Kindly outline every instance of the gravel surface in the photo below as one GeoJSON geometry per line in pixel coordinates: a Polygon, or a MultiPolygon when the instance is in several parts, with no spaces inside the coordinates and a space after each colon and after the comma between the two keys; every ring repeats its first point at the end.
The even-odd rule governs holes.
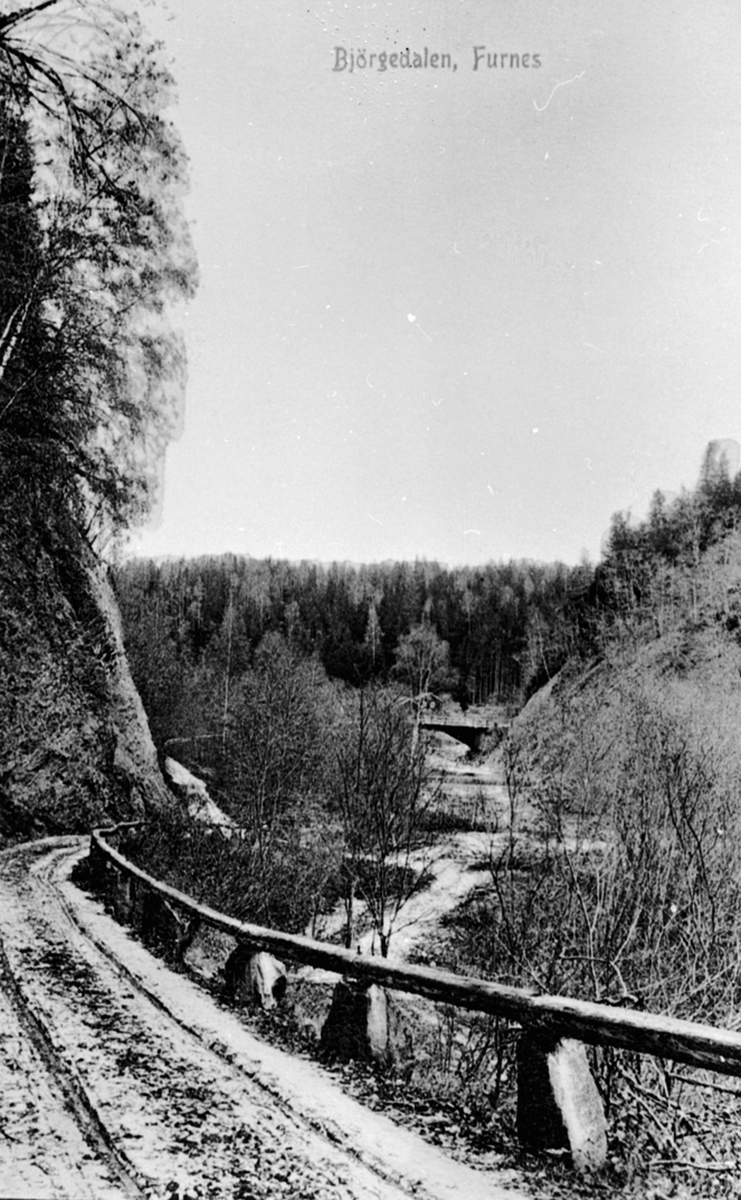
{"type": "Polygon", "coordinates": [[[413,1195],[438,1200],[515,1198],[524,1192],[501,1188],[494,1177],[453,1162],[409,1132],[347,1098],[316,1065],[296,1059],[253,1038],[234,1015],[218,1010],[206,993],[156,960],[65,877],[87,848],[82,839],[66,838],[19,847],[0,856],[0,1085],[4,1101],[0,1133],[0,1194],[4,1196],[62,1197],[102,1196],[277,1198],[288,1195],[296,1200],[387,1199],[413,1195]]]}

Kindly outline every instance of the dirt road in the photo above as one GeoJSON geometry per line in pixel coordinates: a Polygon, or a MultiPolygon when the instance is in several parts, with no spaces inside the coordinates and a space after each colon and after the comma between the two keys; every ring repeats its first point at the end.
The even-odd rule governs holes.
{"type": "Polygon", "coordinates": [[[0,1196],[41,1198],[200,1197],[383,1200],[412,1195],[430,1200],[515,1198],[524,1194],[455,1162],[379,1114],[369,1112],[341,1093],[317,1065],[289,1056],[255,1039],[232,1013],[222,1011],[194,983],[167,970],[103,912],[101,906],[70,884],[68,874],[87,847],[81,838],[52,839],[0,853],[0,1196]]]}

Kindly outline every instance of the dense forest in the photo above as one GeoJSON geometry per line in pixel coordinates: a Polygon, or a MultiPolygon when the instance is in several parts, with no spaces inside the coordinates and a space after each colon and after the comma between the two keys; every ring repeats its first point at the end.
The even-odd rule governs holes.
{"type": "Polygon", "coordinates": [[[128,562],[115,573],[115,585],[126,628],[127,652],[157,741],[196,731],[189,694],[203,672],[219,663],[222,675],[238,676],[251,661],[258,645],[269,634],[281,634],[299,654],[316,657],[329,677],[352,684],[387,680],[392,673],[401,640],[417,626],[428,626],[449,649],[449,668],[440,686],[464,707],[493,699],[515,707],[536,684],[550,677],[576,648],[569,606],[591,583],[592,568],[518,562],[473,568],[448,569],[427,561],[368,565],[299,563],[225,556],[201,559],[128,562]]]}
{"type": "MultiPolygon", "coordinates": [[[[669,501],[657,490],[644,521],[621,512],[614,515],[601,562],[595,567],[585,562],[575,567],[521,561],[451,569],[432,562],[327,565],[225,555],[187,560],[132,560],[116,569],[115,588],[124,619],[128,658],[159,746],[174,737],[215,732],[197,698],[208,690],[207,681],[237,679],[249,667],[262,640],[279,634],[299,657],[313,658],[330,678],[352,685],[393,680],[401,644],[415,628],[426,627],[447,647],[446,667],[436,687],[465,708],[494,701],[515,711],[567,663],[599,654],[620,631],[647,623],[659,632],[676,614],[698,617],[701,594],[712,585],[713,572],[707,554],[741,523],[741,478],[731,479],[725,465],[708,448],[696,487],[669,501]]],[[[725,592],[716,599],[730,625],[738,621],[733,594],[725,592]]]]}

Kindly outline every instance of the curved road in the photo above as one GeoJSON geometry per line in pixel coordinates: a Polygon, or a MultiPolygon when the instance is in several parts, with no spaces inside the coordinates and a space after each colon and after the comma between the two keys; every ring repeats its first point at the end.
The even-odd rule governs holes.
{"type": "Polygon", "coordinates": [[[474,1172],[340,1093],[317,1065],[291,1057],[255,1039],[232,1013],[223,1011],[194,983],[167,970],[67,879],[73,866],[87,851],[86,839],[67,837],[29,844],[0,854],[0,1188],[0,1196],[41,1198],[206,1197],[326,1200],[393,1200],[412,1195],[429,1200],[523,1198],[522,1190],[505,1189],[490,1175],[474,1172]]]}

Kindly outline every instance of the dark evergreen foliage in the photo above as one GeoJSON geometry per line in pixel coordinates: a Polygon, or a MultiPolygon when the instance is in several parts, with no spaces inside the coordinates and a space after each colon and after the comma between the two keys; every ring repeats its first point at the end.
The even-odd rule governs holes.
{"type": "Polygon", "coordinates": [[[187,693],[210,668],[223,670],[228,626],[232,676],[240,676],[265,636],[279,632],[300,654],[317,655],[328,675],[353,685],[391,679],[398,651],[412,629],[426,624],[449,648],[449,670],[443,687],[466,705],[494,700],[516,705],[538,680],[550,678],[578,647],[578,623],[569,608],[569,598],[587,589],[593,577],[592,568],[526,563],[491,564],[480,568],[447,569],[431,563],[389,563],[364,566],[257,560],[227,556],[162,562],[130,561],[116,571],[116,588],[124,619],[129,658],[157,740],[197,731],[183,711],[187,693]]]}

